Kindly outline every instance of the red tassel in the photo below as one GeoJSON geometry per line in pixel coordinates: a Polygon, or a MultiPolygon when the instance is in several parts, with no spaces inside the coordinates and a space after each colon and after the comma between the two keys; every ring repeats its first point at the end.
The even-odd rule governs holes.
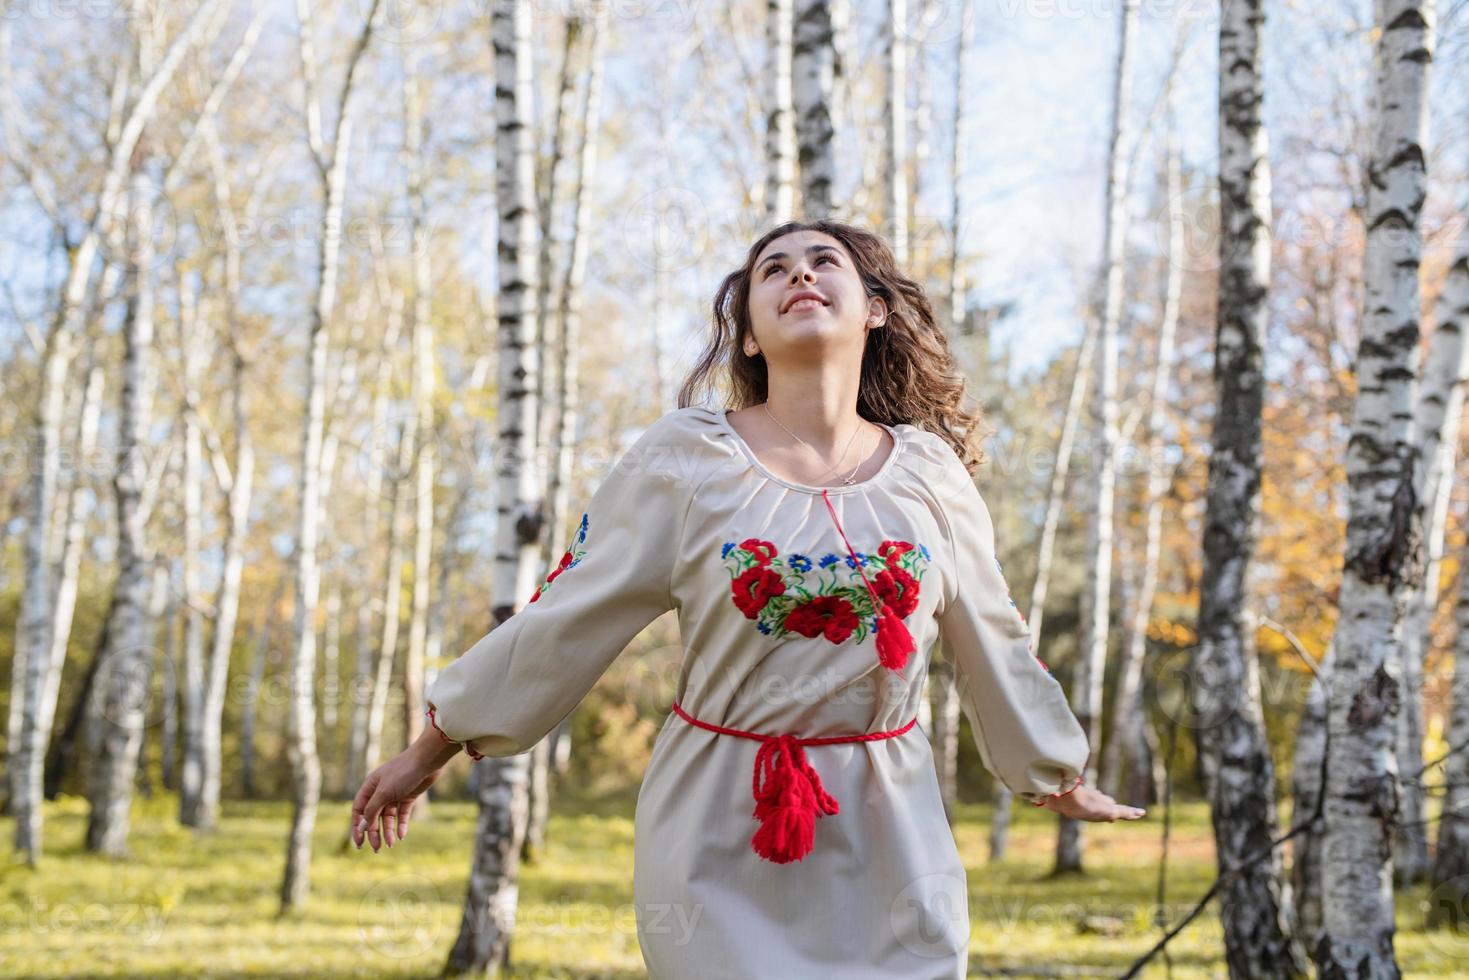
{"type": "Polygon", "coordinates": [[[806,761],[799,741],[789,734],[766,740],[757,754],[755,774],[755,817],[761,824],[751,839],[752,850],[761,857],[779,864],[802,860],[814,848],[814,827],[817,816],[839,813],[838,802],[825,792],[815,771],[806,761]],[[762,786],[761,775],[766,777],[762,786]]]}
{"type": "Polygon", "coordinates": [[[903,620],[894,612],[891,606],[885,603],[880,616],[876,642],[880,662],[887,668],[897,671],[902,671],[906,665],[909,655],[915,650],[915,643],[903,620]]]}

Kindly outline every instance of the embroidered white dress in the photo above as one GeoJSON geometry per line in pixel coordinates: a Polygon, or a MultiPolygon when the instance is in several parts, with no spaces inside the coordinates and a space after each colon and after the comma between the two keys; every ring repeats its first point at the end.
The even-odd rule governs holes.
{"type": "Polygon", "coordinates": [[[961,701],[986,767],[1027,802],[1073,788],[1088,762],[1089,744],[1058,683],[1032,652],[1029,628],[1012,601],[996,554],[988,508],[958,457],[942,438],[907,423],[887,427],[896,443],[880,470],[864,482],[823,488],[791,483],[768,472],[719,408],[689,407],[667,413],[647,429],[593,493],[570,549],[530,602],[444,669],[426,692],[432,719],[444,735],[481,754],[507,756],[529,749],[569,714],[635,636],[664,611],[677,610],[684,652],[677,683],[677,707],[661,726],[638,797],[635,817],[634,892],[640,947],[653,980],[839,977],[925,980],[965,976],[970,929],[965,872],[944,813],[929,739],[913,722],[925,690],[929,654],[935,645],[956,664],[961,701]],[[803,846],[793,812],[755,819],[762,740],[709,730],[688,720],[760,735],[811,738],[901,732],[867,741],[804,745],[805,770],[787,751],[782,777],[766,758],[765,788],[777,782],[812,808],[823,795],[835,803],[805,820],[810,838],[803,846]],[[784,859],[757,854],[756,835],[763,830],[765,853],[784,848],[784,859]]]}

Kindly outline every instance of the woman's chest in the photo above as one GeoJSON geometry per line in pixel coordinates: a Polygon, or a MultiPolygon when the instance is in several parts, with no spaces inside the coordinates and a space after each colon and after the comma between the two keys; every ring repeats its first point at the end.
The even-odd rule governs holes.
{"type": "Polygon", "coordinates": [[[777,505],[755,501],[745,505],[692,512],[684,530],[673,596],[686,614],[728,622],[730,628],[777,640],[806,638],[840,644],[869,642],[893,616],[914,626],[932,617],[948,587],[947,548],[938,519],[925,507],[877,507],[860,494],[786,498],[777,505]]]}

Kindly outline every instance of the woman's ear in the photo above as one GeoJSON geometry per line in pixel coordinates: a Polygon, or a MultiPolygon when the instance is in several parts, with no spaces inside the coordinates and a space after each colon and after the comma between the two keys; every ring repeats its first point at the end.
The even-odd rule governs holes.
{"type": "Polygon", "coordinates": [[[867,320],[867,327],[876,327],[884,325],[887,319],[888,313],[886,302],[880,297],[872,297],[869,301],[869,314],[867,320]]]}

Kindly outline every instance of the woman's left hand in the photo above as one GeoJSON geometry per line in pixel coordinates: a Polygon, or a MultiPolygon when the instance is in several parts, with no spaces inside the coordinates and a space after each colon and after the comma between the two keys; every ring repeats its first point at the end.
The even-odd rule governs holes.
{"type": "Polygon", "coordinates": [[[1098,822],[1114,822],[1119,819],[1131,820],[1140,819],[1147,812],[1143,809],[1117,803],[1111,796],[1083,783],[1072,792],[1048,798],[1041,807],[1074,819],[1098,822]]]}

